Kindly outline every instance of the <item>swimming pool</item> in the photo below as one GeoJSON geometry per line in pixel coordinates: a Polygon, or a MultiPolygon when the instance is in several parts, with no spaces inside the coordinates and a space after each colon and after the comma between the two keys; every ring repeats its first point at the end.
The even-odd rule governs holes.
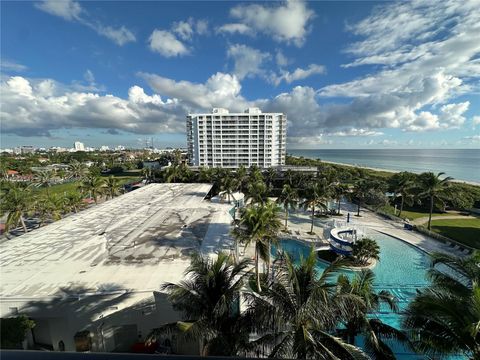
{"type": "MultiPolygon", "coordinates": [[[[373,231],[368,231],[367,236],[376,240],[380,248],[380,260],[372,270],[375,275],[375,287],[377,291],[384,290],[388,290],[398,298],[400,311],[404,309],[416,294],[417,290],[428,286],[429,282],[426,278],[426,271],[430,265],[430,258],[428,254],[398,239],[373,231]]],[[[294,261],[299,261],[302,256],[305,257],[310,253],[310,247],[307,245],[295,240],[281,240],[279,246],[281,248],[289,254],[294,261]]],[[[382,307],[379,313],[374,315],[385,323],[397,328],[401,328],[401,314],[391,312],[386,307],[382,307]]],[[[412,354],[401,346],[392,346],[397,359],[419,359],[425,357],[412,354]]],[[[320,272],[327,267],[327,264],[321,261],[317,261],[317,268],[320,272]]],[[[353,275],[355,271],[345,270],[345,273],[353,275]]],[[[276,254],[276,249],[273,249],[273,254],[276,254]]]]}

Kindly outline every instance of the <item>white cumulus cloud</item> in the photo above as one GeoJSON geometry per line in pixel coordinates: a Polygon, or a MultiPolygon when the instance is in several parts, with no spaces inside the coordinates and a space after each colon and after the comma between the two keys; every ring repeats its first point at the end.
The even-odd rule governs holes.
{"type": "Polygon", "coordinates": [[[16,75],[1,83],[2,103],[1,115],[2,121],[2,133],[23,136],[50,136],[50,130],[77,128],[99,128],[121,130],[133,133],[148,134],[159,132],[184,132],[184,117],[187,109],[172,98],[163,102],[158,94],[147,95],[141,87],[134,86],[129,89],[129,97],[125,99],[111,95],[102,95],[92,92],[80,92],[69,89],[66,85],[59,86],[51,79],[42,80],[28,79],[16,75]]]}
{"type": "Polygon", "coordinates": [[[173,57],[182,56],[188,54],[189,50],[181,41],[177,39],[175,35],[168,31],[155,29],[152,33],[149,38],[149,48],[153,51],[158,53],[166,57],[173,57]]]}
{"type": "Polygon", "coordinates": [[[79,3],[75,1],[71,0],[57,1],[59,0],[47,0],[34,4],[37,8],[46,12],[52,15],[58,16],[63,18],[69,21],[76,20],[80,20],[80,16],[83,11],[79,3]]]}
{"type": "Polygon", "coordinates": [[[298,68],[291,72],[285,70],[281,70],[280,74],[272,73],[270,77],[271,82],[278,86],[283,80],[288,84],[292,83],[292,82],[305,79],[313,75],[319,74],[323,74],[326,72],[326,68],[322,65],[314,64],[310,64],[306,69],[298,68]]]}
{"type": "Polygon", "coordinates": [[[361,129],[353,128],[348,128],[339,131],[331,132],[327,133],[326,135],[332,136],[345,137],[365,137],[378,136],[383,135],[383,132],[359,128],[361,129]]]}
{"type": "Polygon", "coordinates": [[[17,73],[27,71],[28,67],[22,64],[18,63],[17,62],[2,58],[0,61],[0,69],[3,73],[3,71],[15,72],[17,73]]]}
{"type": "Polygon", "coordinates": [[[250,47],[245,45],[235,44],[228,47],[227,52],[227,57],[233,60],[234,64],[234,74],[241,80],[246,77],[251,77],[264,74],[266,72],[262,66],[266,60],[270,59],[270,54],[261,51],[250,47]]]}
{"type": "Polygon", "coordinates": [[[223,107],[235,110],[240,111],[248,107],[248,103],[241,95],[241,86],[237,76],[218,72],[210,77],[205,83],[194,83],[187,81],[176,81],[172,79],[149,73],[140,73],[139,76],[146,80],[150,87],[160,94],[177,99],[191,109],[196,110],[205,110],[209,111],[214,107],[223,107]]]}
{"type": "Polygon", "coordinates": [[[379,64],[378,70],[365,76],[343,83],[328,85],[318,91],[319,95],[326,99],[333,97],[344,97],[352,100],[345,104],[331,105],[326,118],[327,125],[338,123],[375,127],[396,127],[411,131],[418,131],[453,128],[461,126],[465,121],[464,114],[468,106],[468,102],[456,103],[455,98],[478,88],[478,80],[480,76],[480,68],[477,57],[480,51],[480,43],[477,36],[480,31],[480,13],[478,9],[478,1],[473,0],[460,3],[454,1],[434,2],[425,1],[397,2],[377,6],[372,14],[358,23],[349,25],[348,30],[362,39],[347,47],[346,52],[356,57],[348,66],[359,66],[365,64],[379,64]]]}
{"type": "Polygon", "coordinates": [[[104,24],[92,18],[81,6],[79,2],[72,0],[45,0],[34,4],[37,8],[52,15],[60,17],[68,21],[74,21],[88,27],[96,32],[100,35],[109,39],[118,45],[122,46],[130,42],[135,42],[136,38],[132,31],[123,26],[116,28],[104,24]]]}
{"type": "Polygon", "coordinates": [[[241,23],[228,23],[216,28],[216,32],[222,34],[234,34],[236,33],[244,35],[254,35],[254,30],[250,27],[245,24],[241,23]]]}
{"type": "Polygon", "coordinates": [[[185,41],[193,40],[191,39],[195,34],[202,35],[206,35],[208,32],[208,21],[204,19],[200,19],[196,20],[191,17],[186,20],[184,20],[173,23],[172,28],[172,32],[176,34],[179,38],[185,41]]]}
{"type": "Polygon", "coordinates": [[[474,127],[478,125],[480,125],[480,116],[476,115],[478,116],[473,116],[472,119],[472,123],[474,127]]]}
{"type": "Polygon", "coordinates": [[[274,40],[281,42],[291,43],[301,47],[304,43],[309,30],[309,25],[315,14],[312,10],[308,8],[305,2],[294,0],[290,0],[279,5],[267,4],[263,5],[258,4],[238,5],[231,9],[230,16],[236,19],[237,23],[227,24],[220,27],[219,31],[224,32],[236,32],[248,35],[251,31],[263,33],[267,35],[272,36],[274,40]]]}

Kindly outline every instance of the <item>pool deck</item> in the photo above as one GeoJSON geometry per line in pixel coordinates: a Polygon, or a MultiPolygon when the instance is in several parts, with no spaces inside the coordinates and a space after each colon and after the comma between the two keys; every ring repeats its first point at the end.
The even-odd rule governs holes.
{"type": "Polygon", "coordinates": [[[378,215],[371,211],[365,209],[361,209],[361,217],[354,216],[356,213],[356,205],[346,203],[342,208],[346,212],[350,211],[351,215],[351,218],[354,222],[366,227],[399,239],[411,244],[428,253],[440,252],[455,255],[462,257],[467,256],[462,251],[451,247],[437,240],[425,235],[409,230],[404,229],[403,224],[395,221],[386,219],[378,215]]]}
{"type": "Polygon", "coordinates": [[[344,216],[338,216],[326,218],[316,218],[314,232],[317,234],[313,236],[306,233],[310,230],[311,219],[310,212],[300,209],[290,214],[288,227],[294,237],[310,242],[321,243],[325,242],[326,236],[322,228],[332,221],[332,219],[336,219],[345,221],[348,212],[350,212],[350,219],[352,223],[365,228],[377,231],[404,241],[428,253],[439,252],[456,255],[461,257],[466,256],[466,254],[439,241],[425,235],[412,231],[404,229],[402,223],[386,219],[366,209],[362,208],[360,213],[360,217],[355,216],[357,207],[353,204],[346,202],[342,202],[341,206],[341,210],[344,216]]]}

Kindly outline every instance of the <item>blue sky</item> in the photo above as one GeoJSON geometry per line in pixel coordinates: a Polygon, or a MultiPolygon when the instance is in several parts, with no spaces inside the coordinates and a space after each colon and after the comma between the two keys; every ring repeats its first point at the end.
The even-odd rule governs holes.
{"type": "Polygon", "coordinates": [[[77,139],[89,146],[110,145],[142,146],[147,138],[153,138],[157,146],[185,146],[185,115],[189,112],[208,111],[213,107],[225,107],[238,112],[249,106],[258,106],[264,110],[286,112],[289,120],[288,138],[289,148],[480,148],[480,0],[434,2],[219,2],[101,2],[89,1],[1,2],[1,148],[30,144],[38,146],[70,146],[77,139]]]}

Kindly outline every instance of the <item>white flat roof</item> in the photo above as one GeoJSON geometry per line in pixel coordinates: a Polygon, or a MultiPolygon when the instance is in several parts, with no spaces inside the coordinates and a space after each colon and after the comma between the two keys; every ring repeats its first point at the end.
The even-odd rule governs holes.
{"type": "Polygon", "coordinates": [[[261,112],[219,112],[215,113],[211,112],[207,113],[190,113],[186,116],[192,117],[205,116],[248,116],[269,115],[285,115],[284,113],[276,112],[265,112],[259,111],[261,112]]]}
{"type": "Polygon", "coordinates": [[[62,296],[68,289],[80,289],[85,295],[102,294],[119,291],[146,292],[157,290],[163,282],[176,282],[183,278],[183,273],[189,263],[189,255],[194,251],[209,253],[229,249],[231,240],[229,235],[231,218],[228,211],[231,206],[211,203],[203,199],[211,188],[211,184],[151,184],[15,238],[0,243],[0,300],[9,302],[62,296]]]}

